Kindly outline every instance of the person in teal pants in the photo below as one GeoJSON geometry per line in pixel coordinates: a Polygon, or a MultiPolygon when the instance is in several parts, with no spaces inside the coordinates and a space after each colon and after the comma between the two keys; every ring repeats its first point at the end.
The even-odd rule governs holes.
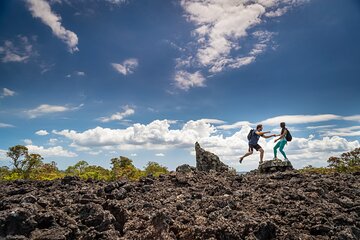
{"type": "Polygon", "coordinates": [[[288,161],[288,159],[283,149],[287,143],[286,136],[288,131],[286,127],[285,126],[285,122],[281,122],[280,125],[281,129],[281,133],[282,134],[276,135],[280,137],[273,142],[277,143],[275,142],[280,141],[274,146],[273,151],[274,149],[274,160],[277,160],[277,149],[279,149],[280,153],[284,156],[284,160],[287,161],[288,161]]]}

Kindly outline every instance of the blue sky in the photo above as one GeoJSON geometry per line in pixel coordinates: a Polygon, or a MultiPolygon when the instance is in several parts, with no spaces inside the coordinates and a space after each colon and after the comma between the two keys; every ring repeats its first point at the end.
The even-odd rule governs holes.
{"type": "MultiPolygon", "coordinates": [[[[109,168],[110,158],[122,155],[132,159],[139,169],[149,161],[156,161],[172,169],[183,163],[195,165],[193,146],[197,140],[205,148],[217,153],[224,162],[240,171],[253,169],[257,166],[259,155],[255,154],[239,165],[237,160],[247,149],[246,134],[258,123],[263,123],[265,129],[277,133],[280,121],[286,121],[295,139],[285,147],[291,161],[298,168],[308,165],[325,166],[328,157],[359,147],[360,126],[359,97],[360,81],[360,3],[356,0],[256,0],[252,1],[182,0],[176,1],[94,0],[88,1],[46,0],[26,0],[22,1],[0,1],[0,165],[10,165],[5,153],[10,146],[19,144],[26,145],[31,152],[40,153],[46,162],[55,161],[62,170],[80,160],[109,168]]],[[[273,139],[259,142],[266,151],[266,159],[272,158],[273,139]]]]}

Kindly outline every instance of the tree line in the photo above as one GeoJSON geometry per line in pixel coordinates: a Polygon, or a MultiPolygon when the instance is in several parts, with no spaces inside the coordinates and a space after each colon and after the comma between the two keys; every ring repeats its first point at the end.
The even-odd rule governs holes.
{"type": "Polygon", "coordinates": [[[360,172],[360,148],[357,148],[352,151],[343,153],[338,157],[333,157],[335,156],[330,157],[327,161],[329,166],[325,167],[321,167],[317,168],[310,165],[303,168],[301,171],[306,172],[315,172],[324,174],[337,172],[340,173],[345,173],[360,172]]]}
{"type": "MultiPolygon", "coordinates": [[[[151,174],[156,177],[162,174],[166,174],[169,172],[167,168],[155,162],[148,162],[142,171],[135,167],[132,160],[123,156],[111,159],[111,169],[107,169],[100,166],[93,165],[89,165],[86,161],[82,160],[73,165],[68,167],[65,171],[57,169],[57,164],[53,161],[50,163],[43,163],[43,157],[39,154],[29,153],[28,148],[21,145],[17,145],[9,148],[6,154],[10,159],[12,168],[4,166],[0,168],[0,180],[15,180],[19,179],[42,180],[51,180],[68,176],[77,176],[83,179],[90,179],[110,181],[122,179],[136,180],[144,176],[151,174]]],[[[360,172],[360,148],[356,148],[355,150],[341,154],[340,157],[330,157],[327,162],[329,166],[317,168],[310,165],[303,168],[299,171],[306,172],[314,172],[324,174],[338,172],[345,173],[356,172],[360,172]]]]}
{"type": "Polygon", "coordinates": [[[74,165],[69,167],[64,171],[58,169],[57,164],[53,161],[50,163],[43,163],[43,157],[39,154],[29,153],[28,148],[22,145],[15,145],[17,146],[10,147],[6,155],[10,158],[11,168],[4,166],[0,168],[0,180],[15,180],[19,179],[40,180],[51,180],[68,176],[77,176],[83,179],[90,179],[111,181],[121,179],[137,180],[141,177],[151,174],[154,176],[158,176],[161,174],[165,174],[169,172],[167,168],[155,162],[148,162],[143,171],[135,167],[132,160],[123,156],[111,159],[111,169],[107,169],[100,166],[93,165],[89,165],[86,161],[82,160],[78,162],[74,165]]]}

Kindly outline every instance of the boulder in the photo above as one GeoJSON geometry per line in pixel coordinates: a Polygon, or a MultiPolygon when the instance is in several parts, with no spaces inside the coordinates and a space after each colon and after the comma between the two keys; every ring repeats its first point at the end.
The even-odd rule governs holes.
{"type": "Polygon", "coordinates": [[[209,172],[210,170],[214,170],[218,172],[222,172],[227,171],[230,169],[227,165],[220,161],[219,157],[213,153],[207,151],[200,147],[200,145],[197,141],[195,144],[196,158],[196,169],[200,171],[204,171],[209,172]]]}
{"type": "Polygon", "coordinates": [[[265,161],[261,164],[259,164],[258,171],[261,173],[268,173],[281,172],[289,170],[294,170],[294,169],[290,161],[272,160],[267,160],[269,161],[265,161]]]}
{"type": "Polygon", "coordinates": [[[196,168],[187,164],[182,164],[184,165],[181,165],[176,168],[176,172],[180,172],[185,173],[192,172],[196,170],[196,168]]]}

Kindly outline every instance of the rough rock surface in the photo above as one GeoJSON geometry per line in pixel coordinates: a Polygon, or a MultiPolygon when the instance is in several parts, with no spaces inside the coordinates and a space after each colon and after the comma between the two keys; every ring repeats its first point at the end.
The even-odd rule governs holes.
{"type": "Polygon", "coordinates": [[[162,175],[158,178],[146,177],[137,182],[115,181],[117,182],[84,181],[74,178],[44,182],[38,181],[24,181],[0,182],[0,239],[174,239],[313,239],[360,239],[360,176],[348,174],[321,175],[317,174],[302,174],[295,171],[281,172],[270,174],[256,174],[234,175],[228,172],[215,172],[193,171],[188,173],[173,172],[168,175],[162,175]]]}
{"type": "Polygon", "coordinates": [[[176,172],[190,173],[191,172],[196,170],[196,168],[187,164],[182,164],[184,165],[181,165],[176,168],[176,172]]]}
{"type": "Polygon", "coordinates": [[[258,169],[260,173],[267,173],[282,172],[291,170],[295,170],[294,169],[290,161],[272,160],[268,160],[270,161],[264,161],[261,165],[260,163],[258,169]]]}
{"type": "Polygon", "coordinates": [[[208,172],[211,170],[213,170],[221,172],[227,171],[230,169],[227,165],[220,161],[219,157],[213,153],[207,151],[200,147],[200,145],[197,141],[195,144],[196,158],[196,169],[200,171],[204,171],[208,172]]]}

